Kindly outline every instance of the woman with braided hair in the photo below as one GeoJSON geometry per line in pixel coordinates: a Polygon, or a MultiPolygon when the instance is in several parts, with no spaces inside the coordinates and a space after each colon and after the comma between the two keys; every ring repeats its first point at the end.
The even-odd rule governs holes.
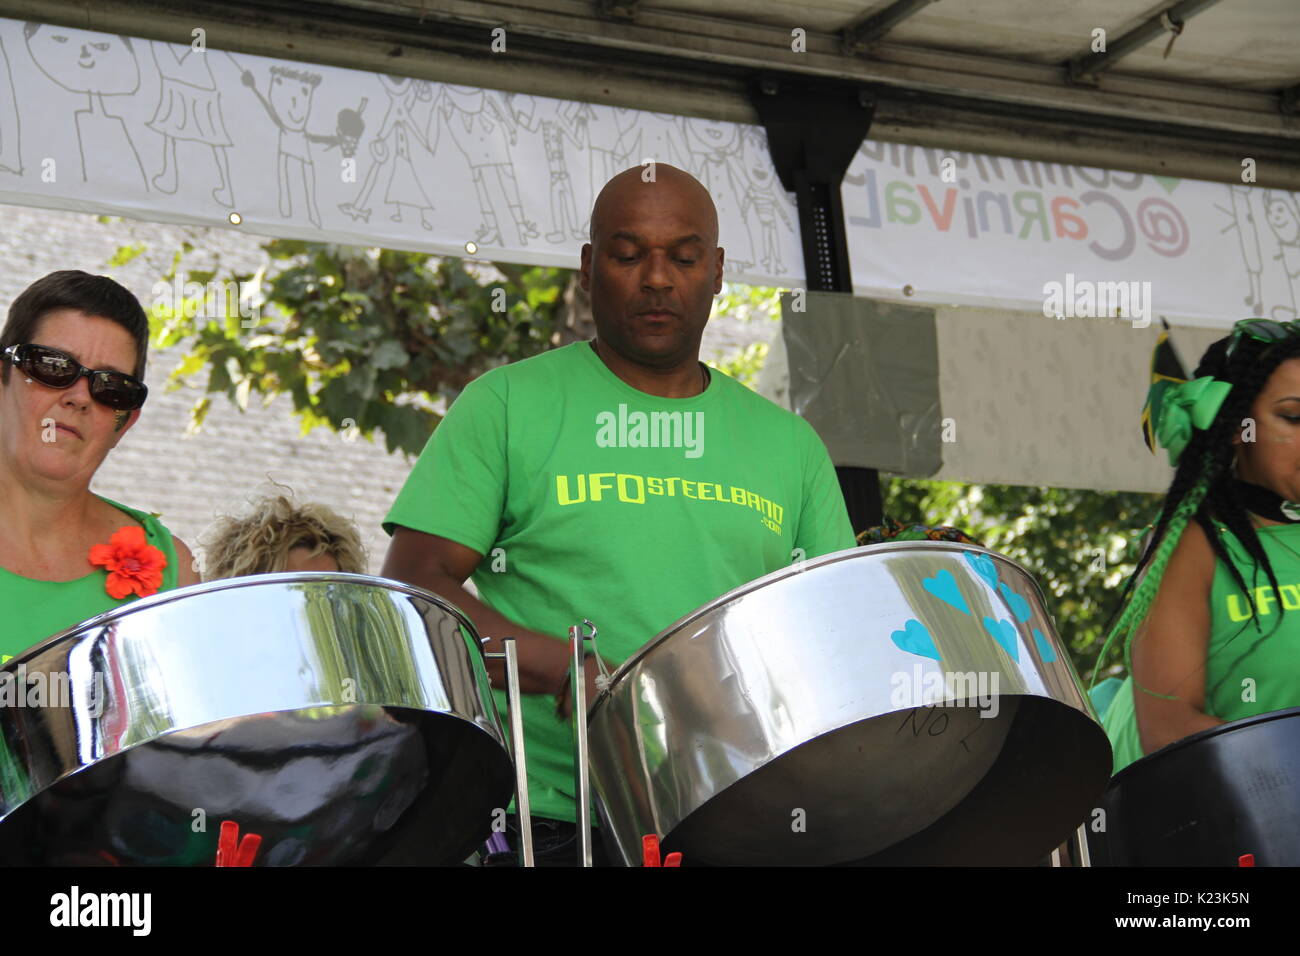
{"type": "Polygon", "coordinates": [[[1190,382],[1161,372],[1153,361],[1153,384],[1144,418],[1149,444],[1158,440],[1177,469],[1145,551],[1122,596],[1118,618],[1106,641],[1125,640],[1130,673],[1103,717],[1114,750],[1114,771],[1185,736],[1231,721],[1300,704],[1300,613],[1300,589],[1300,324],[1254,319],[1236,323],[1232,335],[1209,346],[1190,382]]]}

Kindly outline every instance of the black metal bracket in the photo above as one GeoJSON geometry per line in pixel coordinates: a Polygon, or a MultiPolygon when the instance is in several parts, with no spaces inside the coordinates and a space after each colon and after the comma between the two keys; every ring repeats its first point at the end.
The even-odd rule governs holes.
{"type": "MultiPolygon", "coordinates": [[[[875,111],[875,99],[870,88],[855,84],[765,74],[754,79],[749,94],[767,134],[769,150],[783,187],[796,196],[808,290],[851,293],[853,289],[841,192],[842,179],[871,126],[875,111]]],[[[872,469],[836,467],[855,534],[881,522],[882,511],[878,473],[872,469]]]]}
{"type": "Polygon", "coordinates": [[[1298,85],[1282,89],[1279,93],[1279,107],[1282,113],[1300,113],[1300,85],[1298,85]]]}
{"type": "Polygon", "coordinates": [[[784,189],[796,194],[809,290],[851,292],[852,286],[840,189],[843,176],[869,130],[876,109],[871,90],[856,84],[810,81],[803,78],[760,76],[751,83],[751,98],[767,134],[769,150],[784,189]]]}

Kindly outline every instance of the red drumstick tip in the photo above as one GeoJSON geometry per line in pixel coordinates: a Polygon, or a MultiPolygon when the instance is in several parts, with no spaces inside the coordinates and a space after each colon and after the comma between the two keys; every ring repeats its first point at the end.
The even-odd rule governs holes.
{"type": "Polygon", "coordinates": [[[233,866],[251,867],[258,850],[262,841],[262,837],[254,833],[246,833],[239,846],[233,866]]]}
{"type": "Polygon", "coordinates": [[[661,865],[659,839],[656,834],[648,834],[643,837],[643,867],[658,867],[661,865]]]}
{"type": "Polygon", "coordinates": [[[238,824],[233,821],[223,821],[220,828],[215,865],[219,867],[233,866],[239,831],[238,824]]]}

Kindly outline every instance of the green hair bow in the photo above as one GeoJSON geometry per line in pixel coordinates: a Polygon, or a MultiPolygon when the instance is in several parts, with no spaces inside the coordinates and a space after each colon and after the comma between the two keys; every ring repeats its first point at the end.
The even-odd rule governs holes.
{"type": "Polygon", "coordinates": [[[1181,383],[1160,382],[1162,394],[1152,404],[1157,407],[1155,435],[1159,445],[1167,450],[1171,466],[1176,466],[1191,437],[1194,428],[1204,430],[1211,425],[1233,385],[1208,376],[1181,383]]]}
{"type": "Polygon", "coordinates": [[[1154,455],[1158,446],[1166,448],[1171,466],[1176,466],[1195,429],[1206,429],[1211,425],[1232,387],[1230,383],[1208,376],[1189,381],[1170,340],[1170,327],[1162,320],[1164,327],[1153,350],[1150,369],[1151,381],[1141,418],[1144,440],[1154,455]]]}

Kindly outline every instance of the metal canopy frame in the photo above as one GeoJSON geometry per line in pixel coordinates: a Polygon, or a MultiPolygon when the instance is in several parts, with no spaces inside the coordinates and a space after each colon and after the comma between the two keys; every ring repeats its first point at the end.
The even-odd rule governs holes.
{"type": "Polygon", "coordinates": [[[1100,73],[1113,67],[1119,60],[1168,32],[1175,38],[1181,34],[1188,19],[1218,4],[1222,0],[1180,0],[1106,46],[1106,50],[1082,55],[1070,60],[1067,66],[1068,75],[1073,82],[1095,82],[1100,73]]]}
{"type": "MultiPolygon", "coordinates": [[[[1118,55],[1103,61],[1081,61],[1077,69],[1098,83],[1071,82],[1069,66],[895,43],[888,32],[933,5],[901,0],[887,5],[850,30],[870,55],[845,54],[846,30],[807,30],[802,51],[794,51],[789,28],[739,18],[729,18],[632,0],[161,0],[0,0],[0,15],[182,42],[200,25],[214,48],[604,104],[750,123],[758,122],[747,90],[757,72],[765,72],[855,82],[869,87],[878,105],[872,137],[882,141],[1239,183],[1243,156],[1256,159],[1259,186],[1300,190],[1300,128],[1294,83],[1269,93],[1141,76],[1111,69],[1118,55]],[[490,33],[499,26],[507,30],[508,55],[490,53],[490,33]]],[[[1207,0],[1183,0],[1164,11],[1185,21],[1193,4],[1206,9],[1207,0]]],[[[1137,44],[1136,30],[1116,39],[1116,44],[1137,44]]]]}
{"type": "Polygon", "coordinates": [[[882,40],[887,33],[904,20],[916,14],[937,0],[896,0],[881,11],[869,15],[856,24],[843,30],[843,47],[846,52],[855,54],[866,51],[882,40]]]}

